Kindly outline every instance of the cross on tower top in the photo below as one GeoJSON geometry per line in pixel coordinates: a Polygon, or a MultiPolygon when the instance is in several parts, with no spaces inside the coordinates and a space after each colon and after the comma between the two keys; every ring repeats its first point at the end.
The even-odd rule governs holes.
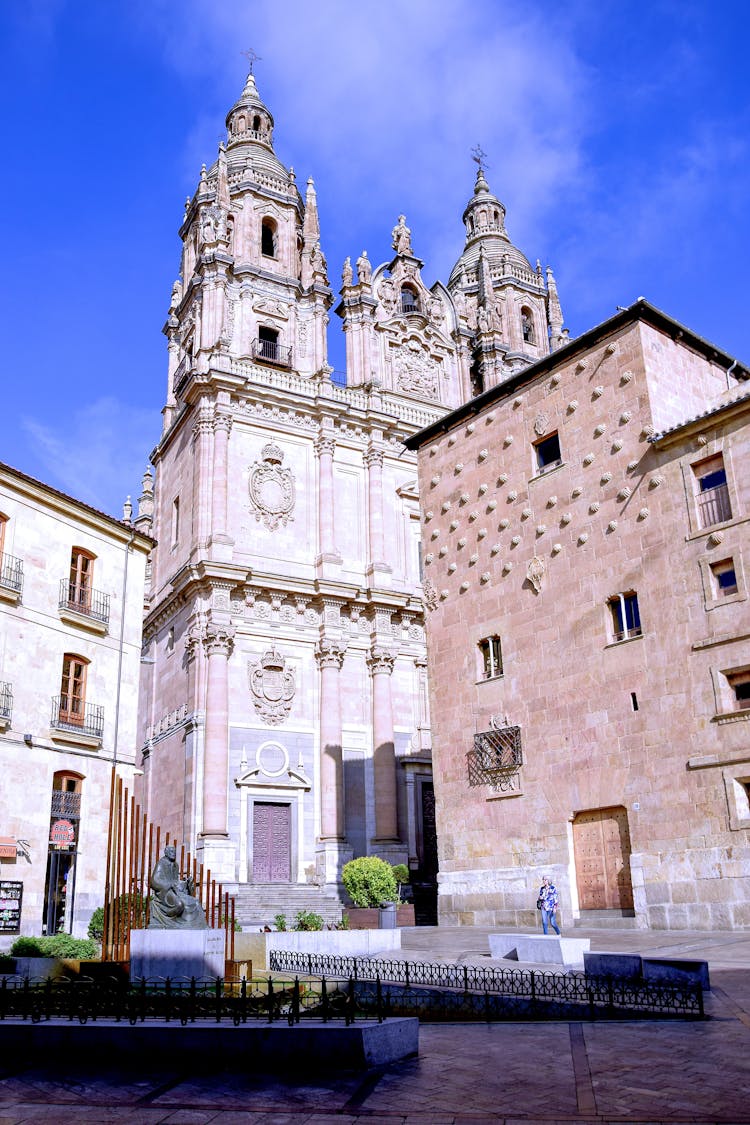
{"type": "Polygon", "coordinates": [[[250,74],[254,73],[253,69],[255,61],[259,61],[262,57],[255,52],[254,49],[250,48],[239,53],[248,59],[250,74]]]}
{"type": "Polygon", "coordinates": [[[489,166],[486,160],[486,154],[479,143],[471,149],[472,159],[478,166],[479,171],[483,171],[489,166]]]}

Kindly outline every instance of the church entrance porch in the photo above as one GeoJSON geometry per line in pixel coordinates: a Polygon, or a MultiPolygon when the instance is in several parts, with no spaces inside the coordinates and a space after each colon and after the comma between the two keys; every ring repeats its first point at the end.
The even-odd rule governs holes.
{"type": "Polygon", "coordinates": [[[626,808],[618,806],[585,811],[576,815],[573,822],[573,840],[578,898],[581,911],[633,911],[633,897],[630,866],[631,847],[626,808]]]}
{"type": "Polygon", "coordinates": [[[253,805],[253,830],[252,881],[258,883],[276,883],[289,882],[291,878],[291,804],[265,803],[256,801],[253,805]]]}

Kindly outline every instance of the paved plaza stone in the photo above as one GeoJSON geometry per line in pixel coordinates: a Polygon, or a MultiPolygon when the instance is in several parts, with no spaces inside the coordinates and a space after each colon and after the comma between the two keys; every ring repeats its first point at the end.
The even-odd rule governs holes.
{"type": "MultiPolygon", "coordinates": [[[[116,1067],[97,1072],[82,1059],[29,1059],[26,1066],[11,1071],[0,1062],[0,1125],[39,1122],[117,1122],[180,1125],[328,1125],[357,1122],[367,1125],[476,1125],[480,1123],[626,1122],[630,1125],[664,1123],[750,1125],[750,933],[668,933],[580,930],[580,935],[590,937],[592,949],[709,961],[712,990],[706,997],[707,1021],[572,1022],[424,1025],[420,1031],[420,1056],[369,1073],[295,1082],[292,1073],[283,1078],[222,1071],[219,1058],[214,1071],[198,1075],[149,1060],[149,1071],[137,1076],[116,1067]]],[[[402,951],[407,958],[499,964],[488,959],[487,929],[461,928],[404,930],[402,951]]]]}

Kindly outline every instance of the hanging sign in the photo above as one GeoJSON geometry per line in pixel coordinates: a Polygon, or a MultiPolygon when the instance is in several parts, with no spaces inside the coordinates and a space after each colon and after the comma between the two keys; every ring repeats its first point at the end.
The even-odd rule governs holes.
{"type": "Polygon", "coordinates": [[[0,934],[12,934],[19,933],[20,928],[23,887],[23,883],[19,881],[0,880],[0,934]]]}
{"type": "Polygon", "coordinates": [[[68,846],[75,843],[75,827],[69,820],[62,819],[52,822],[50,830],[50,844],[60,847],[68,846]]]}

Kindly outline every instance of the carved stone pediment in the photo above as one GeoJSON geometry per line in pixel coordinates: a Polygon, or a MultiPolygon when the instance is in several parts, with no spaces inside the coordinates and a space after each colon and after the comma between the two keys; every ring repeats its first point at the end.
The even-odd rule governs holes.
{"type": "Polygon", "coordinates": [[[288,320],[289,316],[289,308],[280,302],[273,301],[267,298],[261,298],[253,303],[253,308],[256,313],[260,313],[277,319],[288,320]]]}

